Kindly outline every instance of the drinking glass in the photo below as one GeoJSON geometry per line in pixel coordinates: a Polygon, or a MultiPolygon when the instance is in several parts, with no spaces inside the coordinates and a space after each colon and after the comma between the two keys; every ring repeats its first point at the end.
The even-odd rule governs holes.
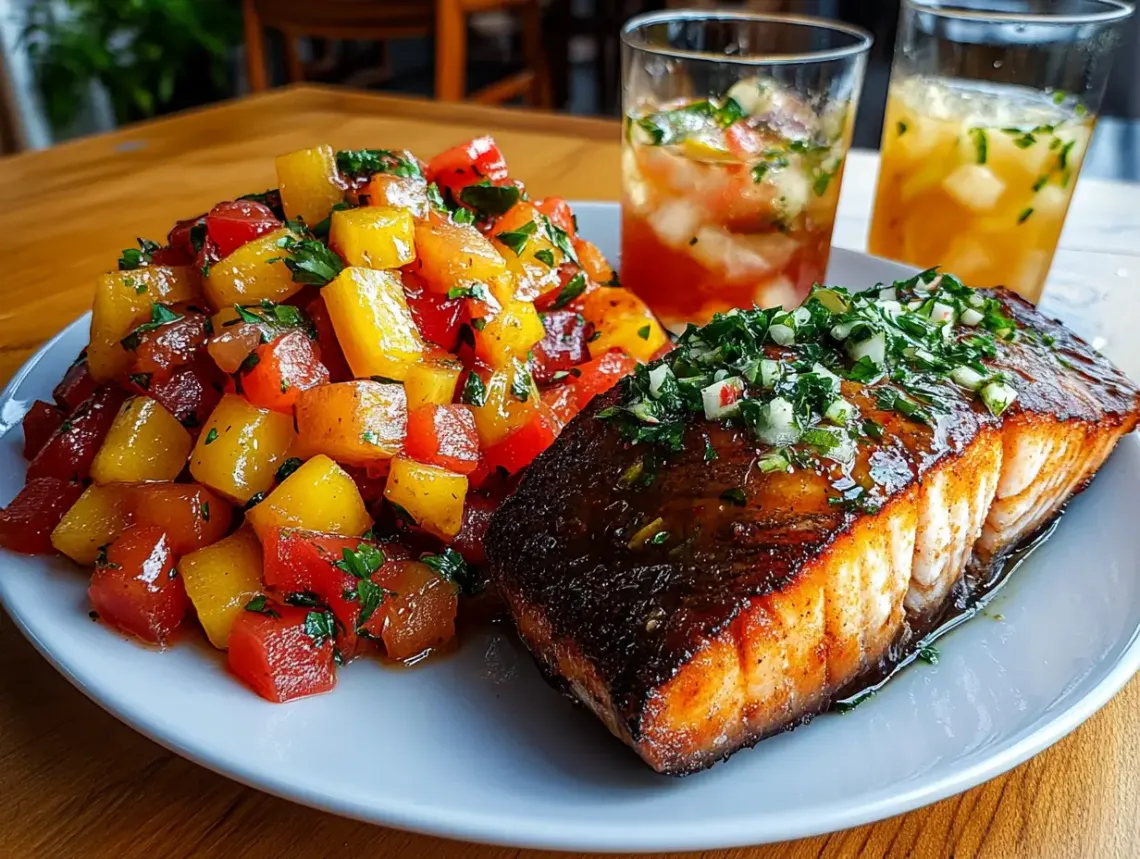
{"type": "Polygon", "coordinates": [[[675,329],[709,320],[713,313],[736,307],[797,305],[826,270],[838,196],[872,37],[857,27],[805,17],[742,12],[674,11],[644,15],[630,20],[622,30],[623,104],[623,219],[621,280],[652,307],[664,324],[675,329]]]}
{"type": "Polygon", "coordinates": [[[1041,295],[1093,129],[1123,22],[1133,11],[1131,4],[1113,0],[903,0],[881,147],[882,159],[869,244],[871,253],[925,267],[940,266],[974,287],[1007,286],[1035,303],[1041,295]]]}

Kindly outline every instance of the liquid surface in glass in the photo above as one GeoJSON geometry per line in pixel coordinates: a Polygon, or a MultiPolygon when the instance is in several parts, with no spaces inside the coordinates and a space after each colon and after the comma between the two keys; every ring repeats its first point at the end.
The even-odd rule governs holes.
{"type": "Polygon", "coordinates": [[[915,77],[891,84],[882,143],[882,160],[869,245],[870,253],[928,268],[938,264],[973,287],[1005,285],[1034,302],[1040,297],[1095,121],[1066,93],[1048,93],[1021,87],[915,77]]]}
{"type": "Polygon", "coordinates": [[[622,282],[647,301],[665,324],[679,330],[686,322],[705,323],[714,313],[736,307],[797,306],[826,269],[844,158],[850,135],[847,106],[820,115],[799,97],[770,82],[752,78],[736,83],[723,98],[671,103],[628,113],[623,144],[624,181],[622,282]]]}

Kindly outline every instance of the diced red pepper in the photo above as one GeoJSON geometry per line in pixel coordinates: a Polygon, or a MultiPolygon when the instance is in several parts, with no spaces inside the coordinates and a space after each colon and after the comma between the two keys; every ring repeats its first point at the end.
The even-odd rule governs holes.
{"type": "Polygon", "coordinates": [[[577,388],[572,381],[564,384],[555,386],[542,391],[541,395],[543,402],[547,405],[563,426],[569,423],[579,411],[578,401],[579,397],[577,388]]]}
{"type": "Polygon", "coordinates": [[[218,204],[206,215],[206,225],[209,238],[214,242],[221,257],[225,257],[241,246],[264,234],[279,228],[282,224],[267,206],[251,200],[237,200],[218,204]]]}
{"type": "Polygon", "coordinates": [[[465,319],[465,301],[457,299],[449,299],[445,293],[439,293],[425,288],[419,278],[411,274],[405,274],[404,281],[407,302],[413,318],[423,338],[450,352],[454,351],[458,343],[460,329],[465,319]]]}
{"type": "Polygon", "coordinates": [[[272,341],[257,348],[253,354],[257,357],[256,365],[242,374],[242,389],[247,399],[256,406],[290,414],[299,392],[329,382],[329,372],[320,360],[318,347],[305,332],[294,330],[283,334],[272,341]]]}
{"type": "MultiPolygon", "coordinates": [[[[179,264],[188,265],[193,263],[199,251],[194,246],[192,235],[195,228],[200,226],[204,227],[207,215],[203,214],[182,221],[178,221],[168,234],[168,248],[163,251],[163,257],[180,260],[179,264]]],[[[160,264],[155,257],[155,265],[160,264]]],[[[163,264],[174,264],[164,262],[163,264]]]]}
{"type": "Polygon", "coordinates": [[[201,358],[192,364],[180,367],[168,376],[157,375],[149,380],[141,379],[128,380],[128,388],[136,393],[149,396],[159,402],[185,426],[190,429],[202,426],[222,395],[224,383],[230,380],[219,372],[215,365],[206,358],[201,358]]]}
{"type": "Polygon", "coordinates": [[[585,408],[594,396],[606,392],[616,384],[621,378],[630,373],[637,367],[637,361],[623,351],[614,349],[578,367],[580,374],[575,381],[574,386],[577,392],[579,409],[585,408]]]}
{"type": "Polygon", "coordinates": [[[331,691],[336,683],[333,641],[328,638],[316,639],[305,630],[309,610],[267,603],[265,612],[242,611],[232,627],[228,643],[228,664],[231,671],[257,694],[271,702],[282,703],[299,698],[331,691]]]}
{"type": "Polygon", "coordinates": [[[354,378],[337,338],[323,298],[319,296],[304,307],[315,327],[320,351],[321,361],[326,367],[329,373],[330,381],[335,382],[348,381],[354,378]]]}
{"type": "Polygon", "coordinates": [[[556,225],[572,237],[577,234],[572,211],[568,203],[561,197],[549,197],[538,201],[533,204],[538,211],[546,215],[556,225]]]}
{"type": "MultiPolygon", "coordinates": [[[[362,648],[358,628],[368,631],[373,629],[370,618],[361,619],[362,604],[357,595],[359,581],[353,573],[337,564],[344,562],[344,551],[357,552],[362,544],[384,551],[386,559],[389,553],[403,554],[399,547],[379,546],[372,541],[289,528],[275,528],[269,530],[262,542],[264,554],[264,583],[282,595],[309,592],[327,604],[342,627],[337,633],[337,640],[346,661],[358,654],[362,648]]],[[[379,583],[382,579],[382,567],[371,576],[373,583],[379,583]]]]}
{"type": "Polygon", "coordinates": [[[99,383],[89,374],[85,353],[81,353],[79,357],[69,368],[62,379],[53,391],[53,398],[65,412],[69,413],[94,393],[99,383]]]}
{"type": "Polygon", "coordinates": [[[586,274],[584,276],[582,267],[572,262],[565,262],[558,269],[558,285],[549,289],[534,299],[534,306],[541,312],[558,309],[578,312],[583,306],[583,297],[599,289],[604,288],[586,274]],[[577,278],[579,282],[574,285],[575,296],[571,299],[565,291],[577,278]],[[581,284],[580,277],[585,277],[585,284],[581,284]]]}
{"type": "Polygon", "coordinates": [[[547,311],[540,315],[546,335],[533,349],[534,361],[533,376],[540,385],[549,384],[559,372],[566,373],[572,368],[589,360],[588,340],[593,327],[581,314],[571,311],[547,311]]]}
{"type": "Polygon", "coordinates": [[[66,416],[63,410],[52,404],[37,400],[32,405],[24,417],[22,423],[24,438],[23,456],[29,461],[34,457],[63,422],[66,416]]]}
{"type": "Polygon", "coordinates": [[[80,484],[53,477],[31,478],[6,508],[0,510],[0,546],[24,554],[49,554],[54,552],[50,539],[51,534],[66,512],[75,502],[84,489],[80,484]]]}
{"type": "Polygon", "coordinates": [[[551,411],[543,405],[529,422],[511,431],[505,438],[488,448],[484,454],[487,464],[493,468],[502,467],[512,474],[521,470],[554,441],[561,429],[561,425],[551,411]]]}
{"type": "Polygon", "coordinates": [[[462,527],[450,546],[462,555],[468,564],[481,566],[486,563],[484,547],[484,539],[492,517],[498,506],[498,502],[481,494],[469,493],[465,500],[462,527]]]}
{"type": "Polygon", "coordinates": [[[78,406],[47,441],[28,466],[27,477],[29,481],[42,477],[53,477],[68,481],[85,479],[89,476],[91,464],[126,396],[124,391],[116,387],[103,387],[78,406]]]}
{"type": "Polygon", "coordinates": [[[408,416],[403,452],[411,458],[429,465],[435,465],[460,474],[469,474],[476,469],[479,458],[479,440],[473,413],[467,405],[425,405],[411,411],[408,416]]]}
{"type": "Polygon", "coordinates": [[[442,189],[450,189],[458,198],[458,192],[467,185],[487,181],[494,185],[506,184],[508,177],[507,165],[499,148],[492,137],[484,135],[440,153],[430,160],[425,174],[429,182],[434,182],[442,189]]]}
{"type": "Polygon", "coordinates": [[[89,595],[93,607],[103,621],[120,630],[148,642],[162,645],[169,641],[188,613],[190,605],[183,582],[175,567],[175,556],[169,539],[161,528],[136,524],[123,532],[107,549],[106,561],[97,565],[91,579],[89,595]]]}
{"type": "Polygon", "coordinates": [[[210,320],[204,313],[183,310],[181,318],[139,335],[132,372],[136,374],[162,373],[193,361],[204,347],[209,336],[210,320]]]}

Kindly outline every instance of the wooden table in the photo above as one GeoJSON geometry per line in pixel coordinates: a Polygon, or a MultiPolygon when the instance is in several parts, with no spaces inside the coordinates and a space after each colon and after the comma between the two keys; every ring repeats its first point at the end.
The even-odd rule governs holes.
{"type": "MultiPolygon", "coordinates": [[[[119,250],[140,236],[161,237],[173,221],[240,193],[261,190],[274,184],[273,155],[324,141],[341,148],[385,145],[430,153],[478,133],[494,133],[516,174],[540,195],[615,200],[619,189],[618,129],[610,122],[302,88],[272,94],[0,161],[0,383],[6,380],[44,340],[89,307],[94,275],[113,266],[119,250]]],[[[354,823],[261,794],[193,765],[145,739],[103,712],[52,670],[0,613],[0,856],[6,859],[238,857],[253,859],[391,857],[414,859],[533,859],[546,854],[456,843],[354,823]]],[[[1140,683],[1133,682],[1099,714],[1065,740],[1003,777],[918,812],[830,836],[769,847],[703,854],[710,859],[861,857],[1134,857],[1140,854],[1140,683]]],[[[1112,355],[1115,345],[1138,340],[1119,310],[1135,307],[1140,286],[1140,188],[1090,181],[1080,183],[1046,301],[1112,355]]],[[[877,159],[870,153],[853,153],[844,188],[836,239],[844,246],[863,248],[877,159]]],[[[1129,360],[1125,369],[1140,378],[1140,361],[1129,360]]]]}

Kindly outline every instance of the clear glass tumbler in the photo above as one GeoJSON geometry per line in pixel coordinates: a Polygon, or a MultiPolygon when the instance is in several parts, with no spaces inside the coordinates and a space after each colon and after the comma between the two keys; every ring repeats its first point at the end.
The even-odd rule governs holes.
{"type": "Polygon", "coordinates": [[[1094,126],[1114,53],[1121,40],[1121,25],[1134,8],[1118,0],[903,0],[881,147],[882,160],[869,244],[870,252],[925,268],[939,265],[974,287],[1005,286],[1036,302],[1041,295],[1094,126]]]}
{"type": "Polygon", "coordinates": [[[797,305],[826,270],[839,191],[872,38],[860,28],[811,18],[741,12],[679,11],[650,14],[631,19],[622,30],[624,195],[621,279],[652,307],[665,324],[676,329],[734,307],[797,305]]]}

